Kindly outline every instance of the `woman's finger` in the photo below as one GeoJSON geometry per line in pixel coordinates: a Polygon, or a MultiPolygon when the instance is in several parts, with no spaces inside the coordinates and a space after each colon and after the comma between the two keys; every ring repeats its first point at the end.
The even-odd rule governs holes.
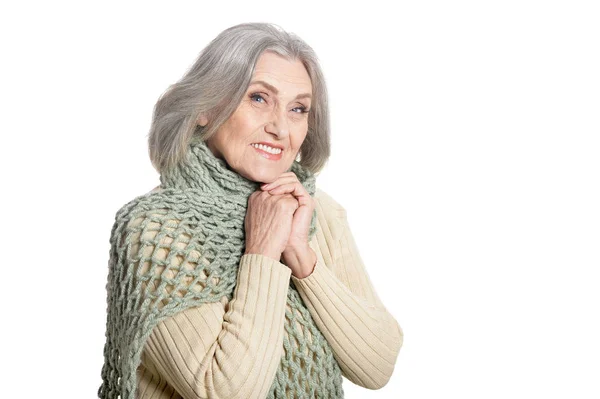
{"type": "Polygon", "coordinates": [[[273,189],[268,190],[269,194],[276,195],[287,193],[291,193],[298,201],[300,206],[306,205],[310,205],[310,195],[304,187],[300,182],[294,182],[290,183],[287,183],[280,185],[273,189]]]}
{"type": "Polygon", "coordinates": [[[280,184],[275,187],[270,188],[265,190],[272,194],[276,194],[291,193],[294,195],[304,195],[308,194],[302,184],[296,181],[288,182],[280,184]]]}
{"type": "Polygon", "coordinates": [[[282,184],[290,183],[295,182],[299,182],[299,181],[296,175],[291,172],[292,174],[291,176],[287,174],[284,174],[279,177],[273,182],[266,184],[261,185],[261,189],[266,190],[264,189],[269,190],[274,188],[282,184]]]}

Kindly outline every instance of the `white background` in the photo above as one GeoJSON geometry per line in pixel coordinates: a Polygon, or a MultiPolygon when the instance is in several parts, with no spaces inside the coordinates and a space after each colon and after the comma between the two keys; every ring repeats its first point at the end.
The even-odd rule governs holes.
{"type": "Polygon", "coordinates": [[[317,183],[345,207],[363,259],[381,299],[403,328],[406,337],[392,379],[382,390],[372,391],[344,382],[346,398],[600,398],[600,278],[600,186],[600,16],[592,1],[419,1],[399,3],[371,1],[365,3],[297,1],[111,2],[12,2],[0,7],[3,202],[2,257],[3,282],[2,397],[92,398],[97,394],[103,357],[109,236],[115,213],[124,203],[158,185],[158,177],[147,156],[146,139],[153,106],[161,93],[184,74],[203,47],[223,29],[242,22],[273,22],[303,38],[315,49],[322,63],[331,99],[333,156],[317,183]]]}

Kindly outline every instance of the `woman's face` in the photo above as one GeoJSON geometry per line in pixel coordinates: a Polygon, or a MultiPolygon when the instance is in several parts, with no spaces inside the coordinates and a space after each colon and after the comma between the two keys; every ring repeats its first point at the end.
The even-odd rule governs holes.
{"type": "MultiPolygon", "coordinates": [[[[236,111],[231,116],[206,143],[215,156],[225,160],[232,170],[252,181],[269,183],[275,180],[291,166],[306,136],[308,127],[308,111],[311,107],[312,86],[310,78],[305,68],[300,61],[290,62],[276,54],[268,51],[259,56],[251,83],[236,111]],[[281,150],[280,154],[270,154],[252,145],[261,142],[281,150]]],[[[201,126],[207,123],[206,118],[202,117],[197,121],[201,126]]]]}

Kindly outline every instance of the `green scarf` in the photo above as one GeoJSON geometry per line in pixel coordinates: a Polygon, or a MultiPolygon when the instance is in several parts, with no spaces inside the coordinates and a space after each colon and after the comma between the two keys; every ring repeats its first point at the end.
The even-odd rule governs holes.
{"type": "MultiPolygon", "coordinates": [[[[160,176],[161,190],[136,197],[117,211],[111,232],[107,294],[107,318],[102,375],[103,382],[98,391],[98,398],[134,399],[137,384],[136,375],[145,341],[159,321],[186,309],[209,302],[218,302],[225,294],[231,301],[236,284],[239,261],[245,250],[245,219],[248,197],[255,191],[260,189],[260,184],[249,180],[230,169],[225,161],[215,156],[196,133],[190,141],[186,161],[160,176]],[[170,255],[180,255],[187,260],[200,253],[200,259],[194,259],[194,268],[180,268],[170,265],[170,257],[163,261],[144,256],[143,251],[147,244],[168,249],[170,255]],[[143,241],[137,253],[131,253],[133,236],[148,231],[157,232],[151,242],[143,241]],[[167,268],[173,269],[174,278],[163,277],[167,268]],[[127,223],[141,216],[143,221],[139,225],[127,223]],[[185,241],[178,240],[183,236],[188,237],[185,241]],[[165,247],[165,237],[170,244],[165,247]]],[[[286,311],[284,324],[283,354],[267,398],[344,398],[341,372],[329,344],[317,327],[291,279],[286,300],[293,312],[286,311]],[[300,333],[296,323],[305,331],[300,333]]],[[[288,170],[294,172],[312,197],[315,192],[315,176],[295,161],[288,170]]],[[[316,209],[309,230],[309,240],[316,233],[316,209]]]]}

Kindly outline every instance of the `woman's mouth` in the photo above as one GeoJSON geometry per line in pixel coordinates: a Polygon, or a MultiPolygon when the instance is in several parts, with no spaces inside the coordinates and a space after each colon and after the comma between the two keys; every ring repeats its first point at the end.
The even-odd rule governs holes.
{"type": "Polygon", "coordinates": [[[255,149],[258,154],[267,159],[275,161],[280,160],[282,157],[283,150],[278,149],[274,149],[270,147],[264,146],[263,145],[251,144],[251,146],[255,149]]]}

